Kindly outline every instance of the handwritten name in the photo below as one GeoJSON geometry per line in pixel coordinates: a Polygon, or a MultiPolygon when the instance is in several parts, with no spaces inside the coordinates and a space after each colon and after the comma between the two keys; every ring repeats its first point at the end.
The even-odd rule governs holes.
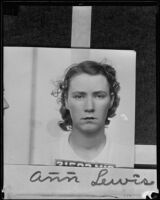
{"type": "MultiPolygon", "coordinates": [[[[147,178],[143,178],[138,174],[137,173],[133,174],[131,178],[124,178],[126,177],[120,178],[110,178],[106,176],[110,174],[109,173],[108,169],[105,168],[100,170],[96,178],[96,179],[91,181],[91,186],[100,186],[105,185],[103,186],[116,185],[126,185],[130,183],[137,185],[142,185],[142,184],[146,186],[152,185],[156,182],[153,181],[149,181],[147,178]]],[[[47,176],[43,175],[41,171],[37,171],[33,173],[30,178],[30,182],[43,182],[47,181],[52,182],[57,182],[59,183],[65,181],[67,184],[67,182],[80,183],[79,178],[76,174],[76,173],[72,171],[66,172],[66,174],[67,175],[63,176],[58,172],[48,172],[47,176]]]]}
{"type": "Polygon", "coordinates": [[[91,184],[93,186],[98,186],[105,185],[103,186],[114,185],[119,185],[117,184],[123,185],[127,185],[128,183],[132,183],[136,185],[142,185],[140,184],[149,185],[153,185],[154,183],[154,181],[150,181],[150,182],[145,178],[142,179],[139,174],[133,174],[133,178],[129,179],[130,178],[120,178],[116,180],[112,178],[111,180],[107,180],[106,174],[107,176],[108,172],[108,169],[103,169],[99,171],[98,176],[95,181],[92,181],[91,184]]]}
{"type": "Polygon", "coordinates": [[[30,180],[32,182],[43,182],[48,180],[50,182],[56,181],[59,182],[67,181],[68,182],[74,181],[75,183],[79,183],[78,177],[77,177],[75,172],[67,172],[67,176],[61,177],[60,178],[59,172],[49,172],[47,176],[45,177],[42,176],[42,172],[41,171],[37,171],[35,172],[31,175],[30,180]]]}

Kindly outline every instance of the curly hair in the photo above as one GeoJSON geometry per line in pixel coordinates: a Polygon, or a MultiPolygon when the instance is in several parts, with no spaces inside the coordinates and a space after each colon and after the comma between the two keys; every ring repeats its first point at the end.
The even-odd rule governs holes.
{"type": "Polygon", "coordinates": [[[63,80],[57,82],[56,90],[52,92],[52,95],[58,98],[58,100],[61,104],[60,111],[61,116],[63,120],[58,122],[59,126],[63,129],[61,130],[68,131],[72,129],[72,121],[71,117],[70,112],[66,107],[65,104],[65,100],[68,96],[68,93],[70,85],[70,81],[72,77],[79,74],[86,73],[90,75],[96,75],[101,74],[105,76],[110,86],[110,94],[112,93],[114,96],[114,101],[112,106],[108,111],[107,117],[106,118],[105,123],[107,126],[110,122],[109,118],[111,118],[115,116],[116,115],[116,111],[120,101],[120,97],[118,95],[119,89],[120,91],[120,85],[118,81],[117,83],[116,76],[116,72],[114,68],[110,65],[101,63],[100,62],[90,61],[87,60],[80,63],[71,65],[66,71],[63,80]]]}

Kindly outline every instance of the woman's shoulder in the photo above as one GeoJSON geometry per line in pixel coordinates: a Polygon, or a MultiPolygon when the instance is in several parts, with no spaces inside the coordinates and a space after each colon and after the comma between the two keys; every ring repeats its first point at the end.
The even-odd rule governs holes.
{"type": "Polygon", "coordinates": [[[53,148],[54,147],[56,147],[63,144],[64,142],[65,144],[68,140],[68,134],[63,134],[58,137],[52,137],[50,141],[49,142],[49,146],[53,148]]]}
{"type": "Polygon", "coordinates": [[[47,149],[48,153],[47,153],[49,156],[49,162],[54,165],[55,165],[55,160],[57,159],[61,159],[62,155],[63,155],[64,151],[66,148],[66,146],[68,142],[68,135],[64,135],[66,134],[63,135],[59,137],[53,138],[51,139],[49,144],[48,147],[48,151],[47,149]]]}
{"type": "Polygon", "coordinates": [[[60,138],[58,137],[51,137],[44,140],[43,144],[38,146],[38,147],[34,149],[34,164],[47,165],[51,165],[52,163],[52,159],[51,159],[53,155],[53,154],[57,154],[60,141],[60,138]]]}

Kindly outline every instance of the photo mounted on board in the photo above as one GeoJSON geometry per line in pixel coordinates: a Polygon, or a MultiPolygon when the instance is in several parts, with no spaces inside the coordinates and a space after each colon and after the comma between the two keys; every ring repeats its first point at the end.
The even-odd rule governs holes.
{"type": "Polygon", "coordinates": [[[50,48],[12,47],[4,47],[4,72],[5,94],[10,104],[5,120],[4,126],[5,138],[5,156],[4,154],[5,163],[16,164],[32,164],[83,167],[134,167],[134,148],[135,126],[135,84],[136,52],[129,50],[84,49],[50,48]]]}

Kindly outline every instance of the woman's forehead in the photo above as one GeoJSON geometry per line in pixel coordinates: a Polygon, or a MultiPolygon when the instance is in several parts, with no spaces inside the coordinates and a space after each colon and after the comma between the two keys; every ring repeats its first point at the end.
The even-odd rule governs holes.
{"type": "Polygon", "coordinates": [[[93,90],[108,90],[109,88],[109,84],[105,76],[101,74],[96,75],[92,75],[84,73],[83,74],[79,74],[72,77],[70,81],[70,88],[68,89],[73,90],[83,90],[83,91],[88,89],[93,90]]]}

